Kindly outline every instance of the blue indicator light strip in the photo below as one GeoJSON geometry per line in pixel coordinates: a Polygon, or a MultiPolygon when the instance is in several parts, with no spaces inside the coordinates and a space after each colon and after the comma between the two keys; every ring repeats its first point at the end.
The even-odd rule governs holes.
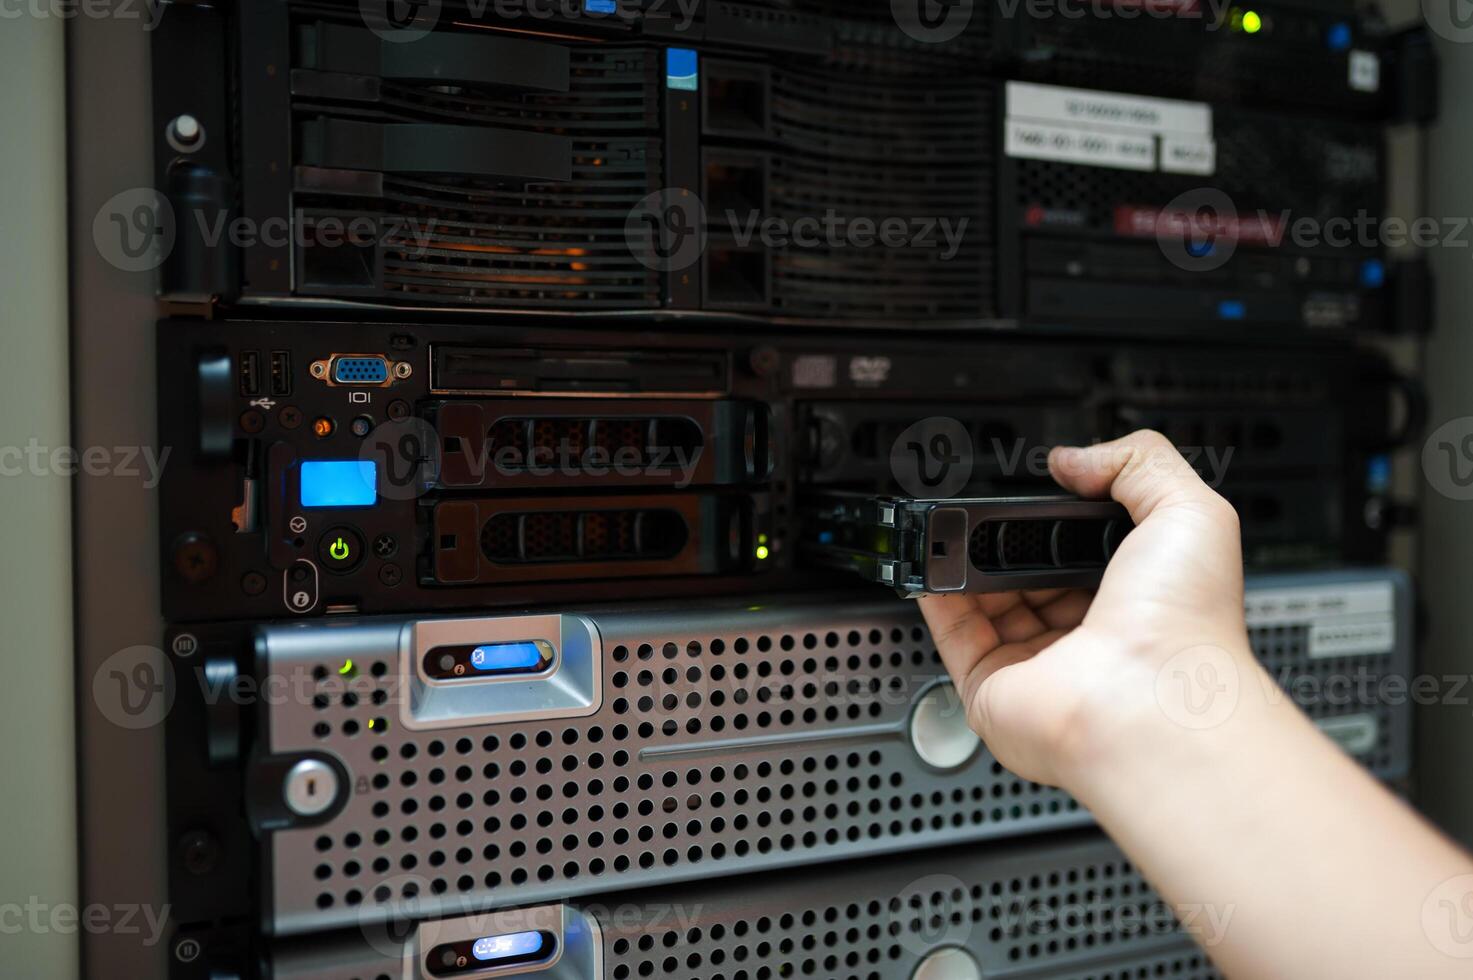
{"type": "Polygon", "coordinates": [[[475,647],[470,654],[470,665],[480,671],[535,671],[545,665],[545,658],[542,650],[535,642],[526,641],[508,643],[488,644],[475,647]]]}
{"type": "Polygon", "coordinates": [[[1247,313],[1245,304],[1238,300],[1224,300],[1219,302],[1217,312],[1219,318],[1227,320],[1241,320],[1245,318],[1247,313]]]}
{"type": "Polygon", "coordinates": [[[535,931],[527,931],[484,937],[476,940],[472,947],[472,955],[478,960],[484,962],[495,962],[504,960],[531,956],[542,951],[545,941],[542,933],[535,931]]]}
{"type": "Polygon", "coordinates": [[[1384,285],[1386,273],[1384,263],[1378,259],[1367,259],[1362,264],[1360,271],[1360,280],[1363,287],[1368,288],[1378,288],[1384,285]]]}

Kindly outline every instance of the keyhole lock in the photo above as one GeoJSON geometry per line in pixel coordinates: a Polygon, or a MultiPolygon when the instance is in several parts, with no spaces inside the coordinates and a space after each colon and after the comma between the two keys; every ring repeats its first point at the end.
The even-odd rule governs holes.
{"type": "Polygon", "coordinates": [[[333,805],[339,793],[339,780],[336,770],[322,761],[314,759],[305,759],[298,762],[288,771],[284,786],[284,798],[289,809],[299,816],[310,817],[323,813],[333,805]]]}

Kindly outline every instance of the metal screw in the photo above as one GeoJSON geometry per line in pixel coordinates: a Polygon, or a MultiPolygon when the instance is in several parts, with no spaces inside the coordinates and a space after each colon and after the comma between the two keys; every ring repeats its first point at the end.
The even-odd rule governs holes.
{"type": "Polygon", "coordinates": [[[218,863],[219,853],[218,841],[210,834],[201,830],[188,832],[181,840],[178,847],[182,863],[191,874],[204,875],[214,870],[218,863]]]}
{"type": "Polygon", "coordinates": [[[174,564],[177,572],[189,583],[196,584],[206,581],[213,577],[218,567],[218,554],[214,545],[207,539],[195,532],[183,536],[176,545],[174,551],[174,564]]]}

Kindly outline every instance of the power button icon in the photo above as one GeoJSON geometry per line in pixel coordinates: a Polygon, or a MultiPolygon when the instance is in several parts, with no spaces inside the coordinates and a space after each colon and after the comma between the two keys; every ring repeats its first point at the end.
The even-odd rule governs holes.
{"type": "Polygon", "coordinates": [[[319,557],[322,565],[330,571],[341,572],[351,571],[361,562],[364,551],[363,539],[355,529],[347,526],[336,526],[328,529],[319,539],[318,546],[319,557]]]}

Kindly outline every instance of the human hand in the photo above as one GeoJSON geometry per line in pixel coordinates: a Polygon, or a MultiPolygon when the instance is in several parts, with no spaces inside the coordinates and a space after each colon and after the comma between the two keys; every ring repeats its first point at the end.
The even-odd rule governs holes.
{"type": "Polygon", "coordinates": [[[1092,752],[1127,732],[1173,735],[1158,695],[1158,678],[1172,656],[1198,646],[1215,651],[1244,677],[1259,670],[1247,642],[1243,608],[1243,579],[1238,519],[1230,505],[1206,485],[1162,434],[1144,429],[1115,441],[1084,448],[1056,447],[1049,456],[1050,472],[1061,486],[1083,497],[1111,496],[1126,507],[1136,524],[1112,557],[1096,595],[1080,590],[1047,590],[993,594],[925,596],[919,601],[940,653],[967,710],[969,722],[1003,765],[1027,779],[1067,787],[1092,752]]]}

